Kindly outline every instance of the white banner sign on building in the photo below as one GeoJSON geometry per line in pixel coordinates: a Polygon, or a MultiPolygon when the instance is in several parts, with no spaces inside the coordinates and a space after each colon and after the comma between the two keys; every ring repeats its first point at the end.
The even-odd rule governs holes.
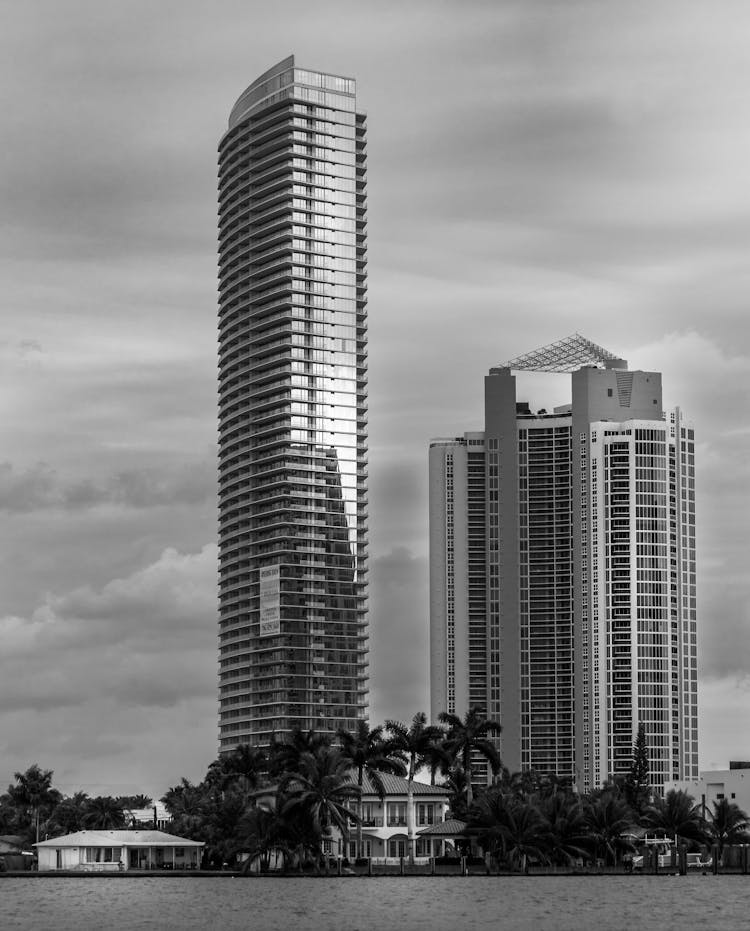
{"type": "Polygon", "coordinates": [[[279,566],[260,567],[260,624],[259,635],[262,637],[280,634],[280,571],[279,566]]]}

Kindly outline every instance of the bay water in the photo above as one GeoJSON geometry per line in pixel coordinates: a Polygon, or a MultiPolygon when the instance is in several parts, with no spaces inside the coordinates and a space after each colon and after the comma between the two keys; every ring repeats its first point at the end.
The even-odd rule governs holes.
{"type": "Polygon", "coordinates": [[[145,929],[220,931],[363,931],[461,931],[475,929],[533,931],[630,931],[648,929],[693,929],[731,931],[750,928],[750,876],[531,876],[283,878],[183,877],[52,878],[31,876],[0,878],[0,928],[6,931],[141,931],[145,929]]]}

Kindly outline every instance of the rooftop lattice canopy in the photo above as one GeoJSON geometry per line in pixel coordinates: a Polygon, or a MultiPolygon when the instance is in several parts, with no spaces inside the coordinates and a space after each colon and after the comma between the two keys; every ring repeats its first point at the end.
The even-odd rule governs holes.
{"type": "Polygon", "coordinates": [[[605,368],[627,368],[627,362],[577,333],[566,338],[516,358],[506,363],[501,367],[521,371],[560,373],[570,373],[586,365],[595,365],[605,368]]]}

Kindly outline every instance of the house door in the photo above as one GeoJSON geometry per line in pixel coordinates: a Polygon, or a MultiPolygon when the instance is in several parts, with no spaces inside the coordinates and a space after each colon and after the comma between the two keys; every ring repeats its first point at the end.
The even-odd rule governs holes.
{"type": "Polygon", "coordinates": [[[63,867],[62,850],[58,848],[56,851],[56,869],[61,870],[63,867]]]}
{"type": "Polygon", "coordinates": [[[404,839],[391,839],[389,842],[389,857],[406,857],[406,843],[404,839]]]}

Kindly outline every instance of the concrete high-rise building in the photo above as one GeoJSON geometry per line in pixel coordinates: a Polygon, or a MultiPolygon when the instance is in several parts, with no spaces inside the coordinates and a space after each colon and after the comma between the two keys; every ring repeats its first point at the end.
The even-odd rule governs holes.
{"type": "Polygon", "coordinates": [[[295,726],[331,731],[366,717],[367,673],[366,561],[367,549],[367,381],[365,116],[357,112],[354,79],[298,68],[291,56],[260,76],[237,100],[219,147],[219,198],[220,610],[219,633],[220,752],[227,752],[240,744],[267,745],[273,733],[281,737],[295,726]]]}
{"type": "Polygon", "coordinates": [[[491,370],[485,381],[485,430],[454,439],[433,441],[430,448],[431,708],[433,718],[444,709],[460,714],[477,704],[502,725],[501,750],[505,766],[571,777],[584,792],[630,769],[639,722],[645,724],[653,785],[698,777],[697,724],[694,433],[677,408],[664,418],[660,373],[628,371],[626,363],[577,335],[491,370]],[[535,413],[516,398],[514,370],[572,372],[572,404],[535,413]]]}

